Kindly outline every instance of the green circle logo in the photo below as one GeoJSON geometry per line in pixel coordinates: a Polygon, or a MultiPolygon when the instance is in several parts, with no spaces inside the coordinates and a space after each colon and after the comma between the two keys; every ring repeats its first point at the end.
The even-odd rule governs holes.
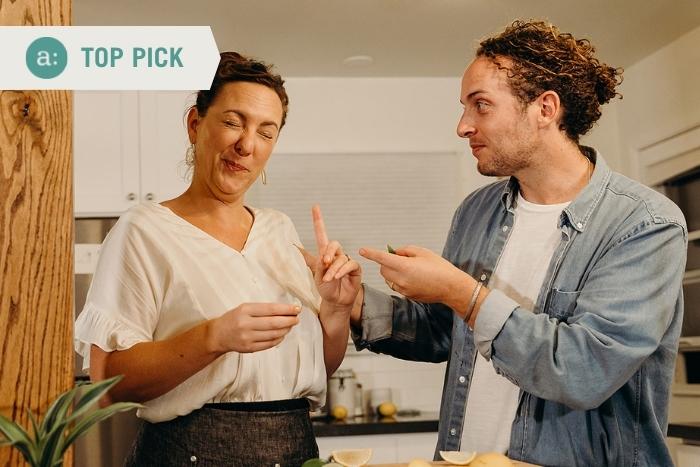
{"type": "Polygon", "coordinates": [[[43,79],[50,79],[55,77],[63,72],[67,64],[67,52],[63,44],[55,38],[49,37],[43,37],[33,41],[28,48],[26,52],[26,63],[28,68],[33,75],[43,79]]]}

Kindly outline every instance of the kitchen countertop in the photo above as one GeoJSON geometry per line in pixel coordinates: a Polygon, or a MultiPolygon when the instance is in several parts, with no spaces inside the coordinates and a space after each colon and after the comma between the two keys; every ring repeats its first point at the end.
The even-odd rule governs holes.
{"type": "Polygon", "coordinates": [[[676,423],[669,423],[667,434],[667,436],[672,437],[685,439],[687,440],[700,441],[700,422],[678,422],[676,423]]]}
{"type": "MultiPolygon", "coordinates": [[[[368,464],[367,467],[406,467],[408,463],[393,463],[391,464],[368,464]]],[[[537,467],[533,464],[517,461],[512,461],[514,467],[537,467]]],[[[429,463],[432,466],[446,466],[455,465],[444,461],[433,461],[429,463]]]]}
{"type": "Polygon", "coordinates": [[[381,418],[376,416],[368,416],[349,418],[345,420],[336,420],[330,417],[312,418],[312,425],[316,437],[346,436],[428,432],[438,432],[438,412],[423,412],[418,415],[412,415],[388,417],[381,418]]]}

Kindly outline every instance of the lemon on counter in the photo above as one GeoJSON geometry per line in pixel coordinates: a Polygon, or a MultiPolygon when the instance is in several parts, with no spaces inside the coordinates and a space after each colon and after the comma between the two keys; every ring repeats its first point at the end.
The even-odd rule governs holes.
{"type": "Polygon", "coordinates": [[[423,459],[417,458],[418,459],[414,459],[409,462],[408,467],[431,467],[431,464],[427,461],[423,459]]]}
{"type": "Polygon", "coordinates": [[[512,467],[513,463],[505,455],[497,453],[485,453],[478,456],[470,463],[470,467],[512,467]]]}
{"type": "Polygon", "coordinates": [[[378,405],[377,410],[378,414],[383,417],[390,417],[396,414],[397,410],[396,406],[390,402],[384,402],[378,405]]]}
{"type": "Polygon", "coordinates": [[[337,405],[331,408],[331,414],[335,419],[340,420],[344,420],[348,415],[348,410],[345,406],[341,405],[337,405]]]}
{"type": "Polygon", "coordinates": [[[343,466],[348,467],[358,467],[363,466],[369,462],[372,454],[372,449],[348,449],[346,450],[339,450],[331,452],[332,459],[343,466]]]}
{"type": "Polygon", "coordinates": [[[476,456],[476,452],[448,451],[438,451],[443,460],[455,465],[467,465],[474,460],[476,456]]]}

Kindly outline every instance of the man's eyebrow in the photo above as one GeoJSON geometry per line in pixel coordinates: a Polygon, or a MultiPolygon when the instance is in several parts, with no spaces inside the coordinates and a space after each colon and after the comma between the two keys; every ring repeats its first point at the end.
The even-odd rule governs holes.
{"type": "Polygon", "coordinates": [[[483,90],[477,90],[468,94],[465,100],[460,99],[460,103],[463,105],[467,104],[466,103],[477,95],[483,93],[487,92],[483,90]]]}

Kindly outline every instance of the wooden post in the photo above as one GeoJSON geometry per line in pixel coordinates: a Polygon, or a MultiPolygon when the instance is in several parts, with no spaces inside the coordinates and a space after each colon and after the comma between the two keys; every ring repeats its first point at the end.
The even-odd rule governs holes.
{"type": "MultiPolygon", "coordinates": [[[[72,340],[73,318],[73,252],[72,93],[65,91],[18,91],[0,90],[0,413],[28,426],[27,408],[43,415],[50,401],[73,385],[73,359],[72,340]]],[[[0,2],[0,25],[71,25],[71,0],[15,0],[0,2]]],[[[0,465],[23,465],[21,455],[14,449],[3,447],[0,451],[0,465]]],[[[72,455],[68,454],[65,465],[72,465],[72,455]]]]}

